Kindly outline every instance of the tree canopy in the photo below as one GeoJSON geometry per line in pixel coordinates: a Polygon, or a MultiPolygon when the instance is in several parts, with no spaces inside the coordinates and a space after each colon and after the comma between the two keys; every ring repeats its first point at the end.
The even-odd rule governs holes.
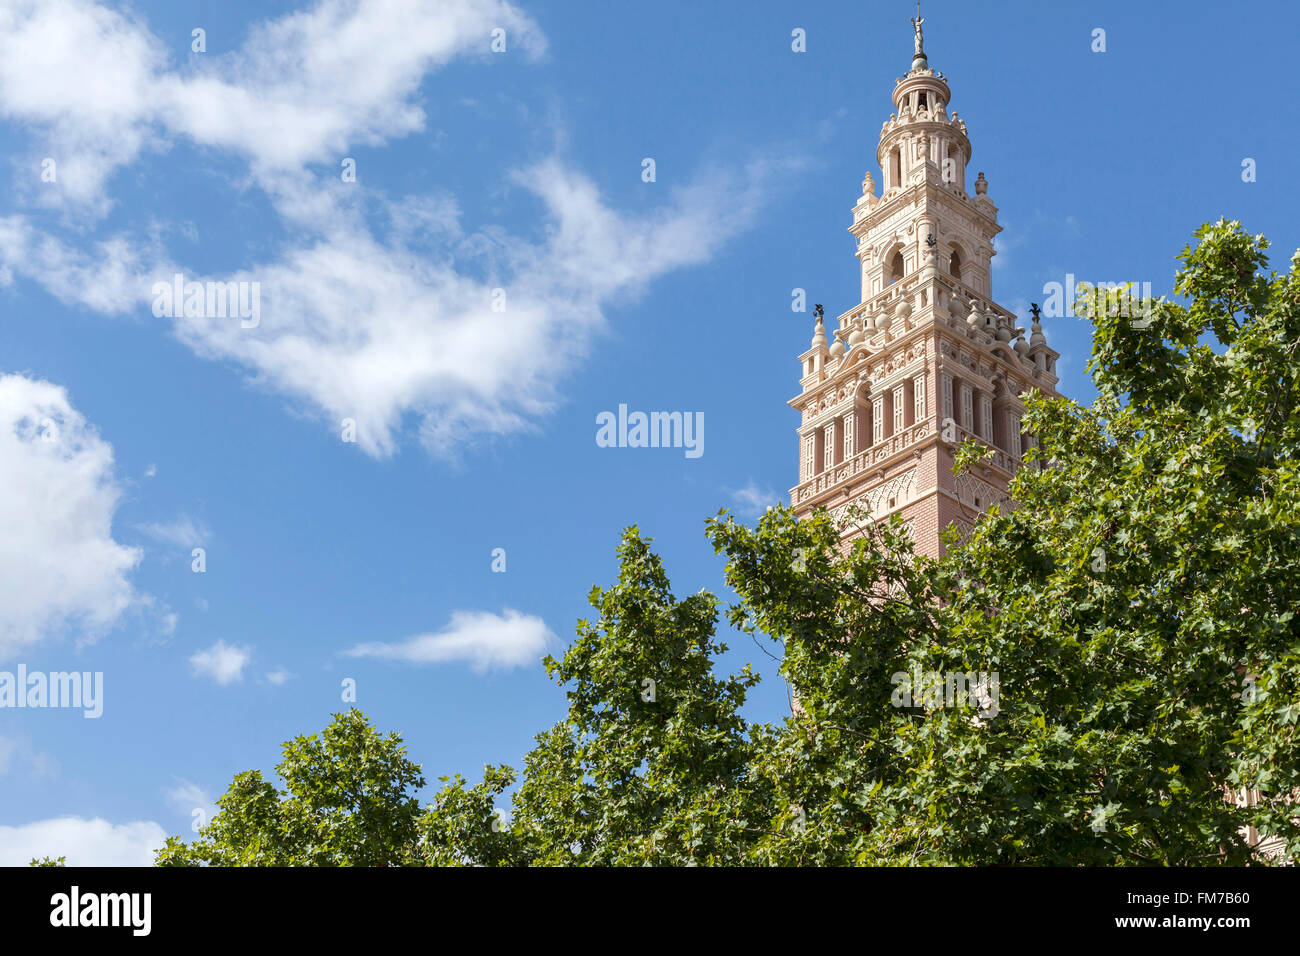
{"type": "MultiPolygon", "coordinates": [[[[1300,740],[1300,630],[1293,614],[1300,603],[1300,372],[1300,252],[1283,275],[1268,272],[1267,241],[1224,221],[1202,227],[1181,255],[1173,300],[1148,303],[1143,321],[1102,295],[1081,304],[1096,328],[1089,370],[1099,392],[1092,405],[1028,395],[1025,425],[1038,439],[1011,487],[1014,510],[992,509],[937,559],[916,554],[902,522],[862,523],[849,547],[825,510],[805,520],[774,507],[751,528],[723,512],[706,524],[735,600],[724,609],[730,626],[782,644],[780,671],[799,703],[780,725],[755,724],[741,715],[756,674],[718,675],[720,599],[705,591],[677,600],[661,562],[635,526],[621,537],[618,583],[589,594],[596,620],[578,622],[576,641],[545,667],[569,700],[566,718],[538,735],[521,771],[489,766],[480,784],[449,777],[426,807],[416,797],[425,780],[395,735],[380,735],[357,710],[336,716],[324,733],[285,744],[281,792],[254,770],[238,776],[193,844],[171,838],[157,860],[168,865],[973,864],[1070,865],[1241,864],[1300,859],[1300,740]]],[[[957,465],[971,468],[987,449],[971,445],[957,465]]]]}

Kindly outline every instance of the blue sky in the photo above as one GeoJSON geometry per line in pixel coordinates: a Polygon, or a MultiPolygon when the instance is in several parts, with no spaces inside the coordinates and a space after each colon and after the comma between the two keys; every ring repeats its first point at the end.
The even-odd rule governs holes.
{"type": "MultiPolygon", "coordinates": [[[[429,778],[521,758],[566,704],[537,661],[566,643],[592,584],[612,582],[619,529],[634,522],[655,539],[679,595],[722,588],[721,564],[701,532],[720,506],[751,518],[795,481],[797,362],[813,323],[789,307],[795,287],[835,316],[857,302],[857,268],[847,227],[891,99],[912,54],[910,2],[577,4],[572,2],[134,3],[4,0],[0,11],[0,397],[0,670],[103,672],[103,716],[67,709],[0,709],[0,864],[66,852],[71,863],[146,863],[163,833],[182,833],[239,770],[274,767],[282,739],[324,727],[348,677],[378,727],[400,731],[429,778]],[[619,408],[704,413],[704,451],[597,447],[595,416],[619,408]],[[188,280],[259,283],[259,325],[228,318],[155,316],[153,286],[181,271],[188,280]],[[807,52],[791,51],[793,29],[806,30],[807,52]],[[506,572],[492,572],[494,548],[505,549],[506,572]],[[206,571],[192,571],[192,548],[204,549],[206,571]],[[343,419],[355,421],[357,442],[342,441],[343,419]],[[205,30],[205,52],[191,51],[193,29],[205,30]],[[495,28],[505,29],[505,52],[490,50],[495,28]]],[[[1021,314],[1064,276],[1170,287],[1177,255],[1198,223],[1227,216],[1271,237],[1278,267],[1300,243],[1291,46],[1300,14],[1278,2],[1227,14],[1211,3],[967,4],[930,0],[923,5],[928,59],[946,74],[1004,228],[994,262],[993,297],[1021,314]]],[[[1047,323],[1066,394],[1087,401],[1088,328],[1067,317],[1047,323]]],[[[787,695],[771,661],[745,637],[733,636],[727,666],[752,662],[767,678],[751,697],[750,717],[779,721],[787,695]]]]}

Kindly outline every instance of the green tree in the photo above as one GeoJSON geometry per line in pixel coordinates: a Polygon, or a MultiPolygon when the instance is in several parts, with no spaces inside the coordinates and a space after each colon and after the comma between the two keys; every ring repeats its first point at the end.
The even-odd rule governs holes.
{"type": "MultiPolygon", "coordinates": [[[[1100,393],[1092,405],[1028,396],[1025,425],[1038,439],[1012,484],[1013,511],[994,508],[936,559],[917,554],[900,519],[874,525],[862,514],[850,544],[824,509],[801,521],[787,508],[772,509],[752,529],[721,512],[706,527],[737,600],[726,612],[732,627],[781,644],[781,673],[797,693],[797,708],[780,726],[749,725],[740,714],[755,674],[718,676],[717,599],[706,591],[677,600],[661,562],[634,526],[622,534],[617,584],[590,592],[596,622],[579,621],[574,644],[545,667],[567,694],[568,715],[538,737],[518,779],[512,768],[488,766],[478,785],[450,776],[426,808],[414,796],[425,782],[394,735],[380,736],[358,711],[337,715],[324,733],[285,744],[283,793],[253,770],[236,777],[217,814],[190,846],[172,837],[157,856],[163,865],[528,865],[861,864],[1174,865],[1263,863],[1247,828],[1273,841],[1284,859],[1300,860],[1300,628],[1294,613],[1300,605],[1300,252],[1286,275],[1267,274],[1266,241],[1224,221],[1199,229],[1176,277],[1177,302],[1148,302],[1136,315],[1111,291],[1079,304],[1096,327],[1090,371],[1100,393]],[[518,780],[508,821],[496,810],[518,780]]],[[[973,443],[958,454],[958,468],[975,465],[989,450],[973,443]]]]}
{"type": "Polygon", "coordinates": [[[823,509],[801,522],[786,508],[771,509],[753,530],[722,514],[708,524],[714,548],[728,556],[727,579],[741,600],[730,609],[730,623],[746,632],[767,634],[784,644],[781,671],[797,693],[797,708],[779,732],[766,734],[757,742],[754,772],[771,794],[773,816],[753,851],[752,862],[785,865],[871,863],[903,861],[916,836],[892,817],[890,799],[906,804],[913,798],[900,752],[899,729],[922,718],[891,706],[891,675],[904,668],[907,655],[928,644],[935,630],[936,594],[932,562],[914,554],[901,522],[856,524],[859,534],[848,549],[842,548],[840,531],[823,509]]]}
{"type": "Polygon", "coordinates": [[[424,813],[415,794],[425,783],[419,766],[408,759],[399,735],[378,733],[359,709],[337,714],[321,734],[297,737],[283,745],[283,759],[276,769],[286,786],[283,793],[254,769],[237,775],[228,791],[217,801],[219,810],[189,845],[172,836],[156,856],[157,865],[287,866],[300,865],[340,865],[381,866],[402,864],[418,852],[419,822],[424,813]]]}
{"type": "Polygon", "coordinates": [[[459,775],[440,778],[445,784],[419,822],[420,840],[407,859],[413,865],[448,866],[478,865],[483,866],[520,865],[530,861],[531,855],[516,831],[498,810],[496,804],[515,779],[515,772],[507,766],[487,766],[481,783],[472,787],[459,775]]]}
{"type": "MultiPolygon", "coordinates": [[[[868,533],[842,557],[825,514],[798,525],[776,510],[751,531],[727,520],[710,526],[741,599],[732,617],[786,642],[784,670],[804,703],[768,757],[780,804],[798,807],[807,824],[765,848],[781,861],[1069,864],[1190,864],[1258,861],[1242,833],[1248,825],[1282,842],[1284,856],[1300,857],[1297,822],[1300,637],[1293,615],[1300,598],[1300,486],[1296,472],[1300,393],[1294,354],[1300,339],[1300,254],[1287,276],[1264,275],[1266,241],[1221,221],[1198,231],[1196,248],[1185,249],[1174,290],[1190,304],[1149,303],[1149,323],[1114,307],[1116,296],[1085,301],[1096,327],[1091,371],[1100,393],[1092,407],[1033,397],[1025,424],[1041,442],[1011,486],[1016,509],[986,516],[938,562],[911,557],[895,526],[868,533]],[[891,673],[992,672],[1000,677],[999,713],[990,719],[946,706],[891,707],[891,673]],[[1263,792],[1258,805],[1240,806],[1226,797],[1246,787],[1263,792]]],[[[968,467],[981,453],[967,448],[958,463],[968,467]]]]}
{"type": "Polygon", "coordinates": [[[727,648],[715,639],[718,600],[706,591],[676,600],[661,562],[635,527],[626,530],[619,547],[620,577],[614,588],[593,588],[588,600],[600,614],[596,622],[579,621],[577,638],[560,660],[546,658],[547,671],[566,691],[570,709],[565,719],[537,738],[539,744],[527,757],[524,778],[515,800],[513,825],[532,862],[544,864],[644,864],[677,865],[739,863],[760,825],[754,810],[764,805],[747,774],[752,750],[746,722],[738,715],[748,690],[758,679],[747,666],[741,674],[720,678],[712,672],[716,659],[727,648]]]}

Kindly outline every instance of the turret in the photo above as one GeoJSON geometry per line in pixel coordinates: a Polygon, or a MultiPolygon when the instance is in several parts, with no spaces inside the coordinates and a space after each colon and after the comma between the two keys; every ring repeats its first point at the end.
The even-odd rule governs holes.
{"type": "Polygon", "coordinates": [[[801,383],[805,391],[824,378],[826,364],[829,357],[829,352],[824,323],[823,306],[817,303],[814,308],[815,326],[809,349],[799,356],[802,367],[801,383]]]}

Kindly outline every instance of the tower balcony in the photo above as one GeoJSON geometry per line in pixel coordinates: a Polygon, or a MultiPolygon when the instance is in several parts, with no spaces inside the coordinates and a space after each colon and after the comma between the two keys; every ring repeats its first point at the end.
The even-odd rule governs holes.
{"type": "Polygon", "coordinates": [[[993,469],[1009,480],[1025,465],[1023,457],[1018,457],[994,443],[959,425],[952,423],[956,433],[956,441],[949,446],[954,450],[969,440],[991,449],[993,453],[985,462],[985,466],[993,469]]]}
{"type": "MultiPolygon", "coordinates": [[[[865,475],[887,471],[911,453],[919,455],[920,446],[925,439],[936,434],[937,420],[927,419],[903,429],[866,449],[796,485],[790,492],[792,507],[814,507],[830,497],[833,492],[865,475]]],[[[993,449],[984,466],[997,472],[1008,482],[1024,464],[1024,460],[955,423],[956,439],[955,443],[942,443],[952,451],[968,440],[993,449]]]]}
{"type": "Polygon", "coordinates": [[[886,468],[915,448],[926,437],[934,434],[934,422],[928,419],[904,429],[801,483],[791,490],[792,505],[798,506],[815,499],[864,474],[886,468]]]}

